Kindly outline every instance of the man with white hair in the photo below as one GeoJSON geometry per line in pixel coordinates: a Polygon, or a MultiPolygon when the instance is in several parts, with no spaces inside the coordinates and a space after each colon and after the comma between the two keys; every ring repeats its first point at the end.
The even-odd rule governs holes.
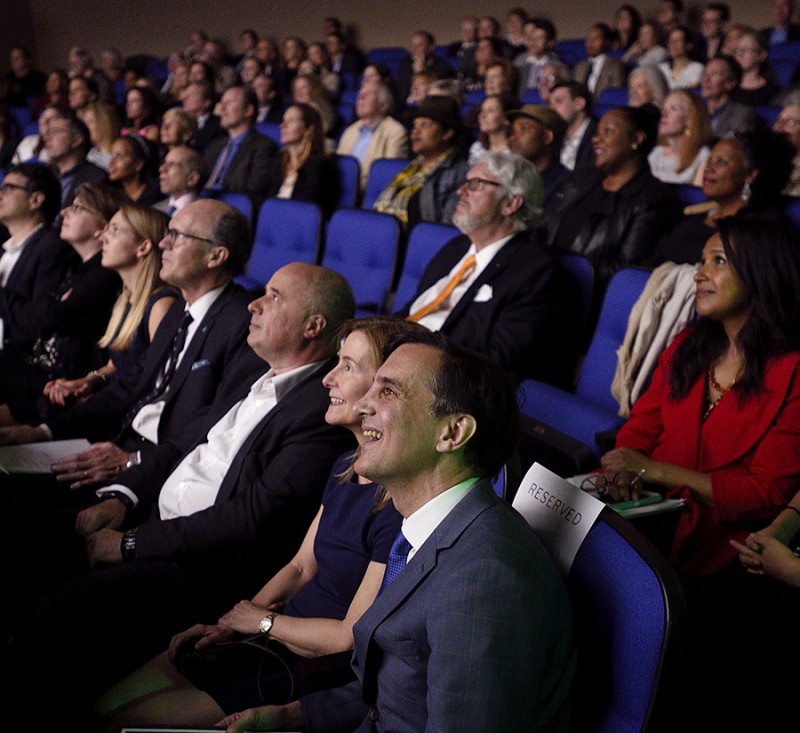
{"type": "Polygon", "coordinates": [[[393,99],[390,89],[381,82],[362,84],[357,97],[355,109],[357,120],[344,130],[338,144],[337,155],[352,155],[358,159],[360,164],[362,190],[366,184],[370,167],[373,161],[380,158],[408,158],[408,136],[405,126],[390,116],[393,99]]]}
{"type": "Polygon", "coordinates": [[[542,180],[531,163],[517,154],[504,153],[486,153],[469,171],[458,191],[459,199],[452,222],[464,234],[448,242],[433,258],[423,274],[415,297],[398,313],[431,329],[440,331],[461,345],[486,355],[519,379],[530,377],[555,380],[563,369],[559,352],[570,351],[557,345],[567,330],[561,320],[566,310],[562,301],[564,290],[560,285],[560,270],[550,254],[532,238],[530,231],[539,218],[543,196],[542,180]]]}

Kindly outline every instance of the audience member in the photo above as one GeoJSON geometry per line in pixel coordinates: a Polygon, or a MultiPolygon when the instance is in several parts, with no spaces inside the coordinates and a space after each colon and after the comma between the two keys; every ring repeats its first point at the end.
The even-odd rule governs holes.
{"type": "Polygon", "coordinates": [[[628,79],[629,105],[633,107],[642,107],[648,104],[660,110],[669,91],[666,79],[657,67],[647,66],[643,67],[637,67],[631,71],[628,79]]]}
{"type": "Polygon", "coordinates": [[[763,28],[760,32],[768,47],[783,43],[800,41],[800,25],[792,22],[792,18],[795,9],[794,0],[772,0],[771,9],[772,25],[763,28]]]}
{"type": "Polygon", "coordinates": [[[733,100],[733,96],[740,83],[742,76],[742,68],[734,58],[724,55],[720,55],[706,63],[700,85],[700,93],[705,101],[711,120],[712,132],[716,138],[722,138],[733,132],[745,132],[758,129],[761,125],[757,114],[752,108],[733,100]]]}
{"type": "Polygon", "coordinates": [[[68,89],[69,79],[66,73],[63,69],[54,69],[47,75],[47,79],[45,83],[44,93],[35,99],[31,105],[31,119],[38,119],[45,108],[52,105],[61,108],[68,106],[68,89]]]}
{"type": "Polygon", "coordinates": [[[471,167],[487,152],[509,152],[508,138],[510,130],[510,124],[507,114],[515,106],[507,98],[496,95],[486,97],[481,103],[478,115],[478,139],[473,142],[469,149],[468,163],[471,167]]]}
{"type": "Polygon", "coordinates": [[[18,127],[15,120],[7,106],[0,101],[0,170],[4,170],[11,163],[13,156],[20,141],[18,127]]]}
{"type": "Polygon", "coordinates": [[[658,131],[659,135],[657,144],[649,154],[648,159],[651,171],[655,177],[667,183],[676,183],[701,185],[704,165],[710,154],[711,130],[709,117],[702,99],[689,90],[678,90],[670,93],[667,97],[662,108],[658,131]]]}
{"type": "Polygon", "coordinates": [[[474,64],[471,75],[457,81],[467,92],[479,90],[484,87],[486,70],[500,58],[502,58],[499,41],[492,38],[484,38],[479,40],[476,44],[474,60],[474,64]]]}
{"type": "Polygon", "coordinates": [[[496,17],[489,15],[479,17],[478,24],[478,40],[485,39],[494,39],[499,43],[502,56],[510,60],[520,53],[522,49],[516,48],[510,44],[501,34],[502,27],[499,21],[496,17]]]}
{"type": "Polygon", "coordinates": [[[127,90],[125,106],[126,121],[123,130],[123,135],[138,135],[144,137],[153,142],[159,142],[160,107],[157,95],[148,87],[141,87],[137,86],[127,90]]]}
{"type": "Polygon", "coordinates": [[[702,63],[692,60],[691,55],[694,45],[690,30],[684,26],[677,26],[670,31],[667,43],[667,49],[670,60],[659,63],[658,67],[665,77],[670,90],[696,88],[699,84],[703,73],[704,67],[702,63]]]}
{"type": "Polygon", "coordinates": [[[111,154],[108,171],[108,182],[121,188],[128,200],[145,205],[151,205],[157,202],[161,197],[159,190],[153,179],[153,175],[157,162],[157,149],[147,138],[133,135],[116,138],[111,147],[111,154]]]}
{"type": "Polygon", "coordinates": [[[2,100],[10,107],[30,108],[34,100],[44,92],[46,79],[45,74],[33,67],[31,54],[27,47],[20,45],[14,45],[9,51],[9,64],[10,68],[0,83],[0,91],[2,91],[2,100]]]}
{"type": "Polygon", "coordinates": [[[428,31],[421,30],[413,33],[410,40],[409,54],[403,58],[397,73],[396,79],[398,94],[398,99],[402,107],[406,107],[411,91],[412,74],[422,72],[429,72],[436,78],[448,78],[453,76],[453,71],[447,61],[435,55],[435,48],[436,44],[434,36],[428,31]]]}
{"type": "Polygon", "coordinates": [[[654,22],[647,21],[641,25],[636,42],[626,50],[622,57],[623,62],[636,68],[651,66],[657,66],[670,58],[667,49],[661,45],[658,27],[654,22]]]}
{"type": "Polygon", "coordinates": [[[549,99],[549,106],[559,114],[566,124],[566,128],[560,152],[560,163],[570,171],[595,165],[592,144],[592,140],[598,124],[591,114],[591,95],[583,84],[572,81],[565,81],[555,84],[549,99]]]}
{"type": "Polygon", "coordinates": [[[363,54],[348,42],[347,38],[341,30],[333,30],[325,36],[326,47],[331,63],[331,70],[343,80],[343,84],[352,87],[365,66],[363,54]]]}
{"type": "MultiPolygon", "coordinates": [[[[400,528],[401,517],[375,484],[356,475],[351,466],[358,453],[348,451],[334,466],[328,478],[319,511],[307,531],[298,554],[249,601],[241,601],[214,624],[199,623],[173,637],[167,652],[160,654],[102,696],[96,707],[104,719],[115,713],[109,728],[117,729],[126,721],[141,723],[145,720],[184,725],[214,725],[220,718],[250,705],[284,701],[352,679],[347,652],[352,649],[352,626],[378,595],[390,547],[400,528]],[[269,649],[286,667],[286,672],[237,668],[211,657],[211,669],[200,674],[189,665],[197,652],[201,661],[220,648],[218,644],[237,639],[242,634],[264,634],[269,649]],[[319,660],[309,670],[308,658],[319,660]]],[[[346,321],[339,334],[339,362],[322,380],[332,400],[325,415],[326,423],[351,429],[360,445],[367,440],[361,429],[361,416],[352,408],[370,387],[386,344],[397,335],[423,329],[401,319],[386,317],[346,321]]]]}
{"type": "Polygon", "coordinates": [[[213,82],[216,95],[221,95],[228,88],[236,83],[236,71],[227,61],[227,55],[224,43],[218,39],[207,39],[204,43],[202,49],[194,59],[205,63],[211,69],[211,76],[209,80],[213,82]]]}
{"type": "Polygon", "coordinates": [[[683,24],[683,17],[684,8],[682,0],[659,0],[656,12],[656,19],[659,29],[659,35],[663,38],[668,38],[671,32],[677,27],[683,24]]]}
{"type": "Polygon", "coordinates": [[[642,24],[641,14],[633,5],[625,4],[618,7],[615,12],[612,27],[613,35],[612,50],[623,53],[632,46],[637,42],[639,30],[642,24]]]}
{"type": "MultiPolygon", "coordinates": [[[[320,42],[311,42],[308,47],[308,57],[303,64],[311,66],[311,71],[317,75],[329,101],[334,105],[338,102],[343,87],[343,83],[341,77],[332,71],[332,67],[331,60],[326,45],[320,42]]],[[[350,80],[351,84],[355,80],[350,80]]]]}
{"type": "Polygon", "coordinates": [[[705,52],[705,58],[701,60],[705,63],[721,53],[726,33],[726,27],[730,19],[730,9],[727,3],[721,2],[708,2],[702,12],[700,30],[704,42],[705,52]]]}
{"type": "Polygon", "coordinates": [[[486,70],[484,86],[484,91],[487,96],[492,95],[501,95],[515,99],[517,94],[519,82],[518,79],[519,75],[517,69],[510,60],[504,58],[500,58],[486,70]]]}
{"type": "Polygon", "coordinates": [[[517,92],[518,99],[522,99],[527,91],[538,89],[544,69],[548,64],[559,60],[554,51],[557,36],[555,26],[549,21],[543,18],[530,18],[525,22],[524,27],[525,50],[514,59],[514,63],[519,71],[519,86],[517,92]]]}
{"type": "Polygon", "coordinates": [[[121,128],[121,123],[114,109],[104,104],[97,102],[93,102],[84,106],[78,116],[84,123],[89,131],[92,146],[87,155],[88,161],[107,171],[110,165],[112,144],[119,136],[121,128]]]}
{"type": "Polygon", "coordinates": [[[195,118],[179,107],[167,109],[162,118],[159,130],[159,140],[163,149],[167,152],[173,148],[188,145],[195,136],[197,131],[197,123],[195,118]]]}
{"type": "Polygon", "coordinates": [[[318,77],[300,72],[294,78],[291,84],[291,94],[290,99],[293,104],[302,104],[310,106],[316,110],[320,118],[324,139],[331,139],[335,136],[338,123],[337,111],[327,98],[324,90],[318,77]]]}
{"type": "Polygon", "coordinates": [[[763,132],[738,133],[714,144],[702,174],[702,190],[707,203],[686,208],[684,216],[675,223],[659,243],[653,258],[654,262],[669,261],[694,264],[698,261],[704,244],[716,229],[719,220],[737,214],[746,209],[774,214],[783,211],[785,204],[782,192],[789,181],[792,165],[793,147],[787,140],[777,133],[763,132]]]}
{"type": "Polygon", "coordinates": [[[463,80],[474,76],[475,58],[475,51],[477,39],[478,19],[474,16],[461,19],[459,41],[447,45],[447,56],[455,62],[456,78],[463,80]]]}
{"type": "Polygon", "coordinates": [[[381,594],[355,625],[353,667],[359,678],[344,688],[312,694],[284,707],[260,707],[227,717],[221,724],[235,731],[265,729],[350,730],[371,728],[375,717],[386,730],[503,730],[509,733],[564,725],[575,661],[570,602],[550,558],[523,520],[493,493],[489,478],[512,452],[517,440],[517,408],[514,390],[497,367],[483,357],[453,345],[441,334],[420,334],[398,339],[366,396],[356,403],[364,429],[370,436],[355,463],[355,470],[385,487],[404,521],[397,543],[399,573],[394,581],[388,576],[381,594]],[[412,656],[402,650],[409,644],[417,650],[412,656]],[[386,398],[399,392],[403,399],[386,398]]]}
{"type": "Polygon", "coordinates": [[[190,63],[180,51],[174,51],[167,56],[167,77],[163,82],[159,91],[161,101],[167,109],[180,104],[182,95],[189,83],[189,75],[190,63]]]}
{"type": "Polygon", "coordinates": [[[300,64],[306,57],[307,50],[305,41],[298,36],[286,36],[281,43],[279,61],[282,72],[281,81],[285,86],[281,91],[283,96],[289,98],[291,91],[291,84],[295,77],[298,73],[300,64]]]}
{"type": "Polygon", "coordinates": [[[104,183],[107,179],[106,171],[86,160],[91,145],[90,134],[84,123],[70,111],[55,111],[44,133],[45,147],[49,161],[57,170],[62,193],[61,203],[63,208],[70,207],[75,192],[81,183],[104,183]]]}
{"type": "Polygon", "coordinates": [[[527,104],[517,110],[509,111],[508,116],[511,126],[508,142],[511,151],[532,162],[543,183],[543,195],[542,206],[546,206],[559,191],[571,172],[560,163],[560,153],[567,126],[566,121],[554,110],[547,106],[527,104]]]}
{"type": "Polygon", "coordinates": [[[47,163],[49,158],[45,148],[45,132],[51,120],[55,119],[64,108],[64,106],[46,106],[37,119],[38,134],[26,135],[19,143],[12,159],[12,164],[18,164],[24,162],[36,162],[47,163]]]}
{"type": "Polygon", "coordinates": [[[199,153],[185,145],[177,145],[170,148],[159,168],[159,184],[160,192],[167,197],[158,201],[153,206],[167,214],[171,217],[186,206],[198,199],[200,191],[203,189],[209,173],[207,163],[199,153]]]}
{"type": "Polygon", "coordinates": [[[271,177],[272,165],[277,152],[277,146],[272,140],[257,133],[254,128],[257,102],[253,91],[242,87],[230,87],[225,91],[219,104],[221,128],[227,133],[227,138],[219,137],[211,142],[204,153],[211,172],[205,187],[213,191],[227,191],[244,193],[257,200],[269,195],[272,182],[271,177]]]}
{"type": "Polygon", "coordinates": [[[518,379],[532,377],[556,381],[570,357],[560,320],[564,317],[564,295],[554,261],[545,250],[532,240],[530,233],[540,215],[543,189],[541,180],[530,162],[515,154],[489,152],[472,166],[458,192],[458,202],[452,222],[464,234],[447,243],[433,258],[422,276],[415,297],[398,313],[433,330],[438,330],[462,345],[485,354],[518,379]],[[546,344],[551,344],[553,359],[543,360],[534,356],[546,344]]]}
{"type": "Polygon", "coordinates": [[[273,79],[262,73],[254,78],[250,86],[256,96],[258,107],[255,122],[257,125],[263,123],[279,123],[282,117],[283,107],[277,91],[277,85],[273,79]]]}
{"type": "Polygon", "coordinates": [[[12,400],[38,398],[47,382],[60,377],[72,378],[81,376],[103,365],[108,357],[97,344],[107,326],[112,306],[118,294],[120,282],[117,274],[102,267],[100,233],[118,207],[119,199],[115,191],[83,183],[76,191],[76,200],[62,211],[61,238],[71,246],[77,256],[72,258],[57,285],[40,299],[18,304],[18,311],[15,315],[17,341],[6,341],[0,356],[0,371],[3,375],[0,391],[0,405],[12,400]]]}
{"type": "Polygon", "coordinates": [[[214,97],[213,86],[207,82],[190,82],[181,96],[181,105],[183,110],[195,118],[197,125],[197,131],[189,145],[203,154],[213,139],[223,137],[225,133],[221,126],[219,117],[213,113],[214,103],[214,97]]]}
{"type": "Polygon", "coordinates": [[[539,99],[542,104],[548,104],[553,89],[557,83],[571,80],[571,74],[569,68],[562,61],[548,63],[544,68],[541,75],[538,89],[539,99]]]}
{"type": "Polygon", "coordinates": [[[524,27],[525,23],[528,19],[528,13],[522,7],[513,7],[507,12],[505,22],[505,31],[504,40],[514,51],[515,56],[523,52],[525,48],[524,27]]]}
{"type": "Polygon", "coordinates": [[[742,77],[738,87],[731,96],[733,101],[755,107],[762,106],[769,106],[774,98],[780,90],[780,86],[775,78],[775,74],[768,62],[768,47],[765,43],[763,37],[754,31],[747,31],[738,39],[734,56],[742,69],[742,77]]]}
{"type": "MultiPolygon", "coordinates": [[[[247,339],[254,355],[233,366],[205,418],[190,426],[175,441],[160,444],[151,462],[128,470],[111,486],[97,490],[100,501],[80,511],[74,527],[62,527],[61,534],[85,537],[89,568],[49,590],[45,587],[31,626],[20,635],[18,652],[34,660],[41,645],[41,624],[60,618],[70,625],[70,645],[87,664],[83,673],[54,693],[65,720],[109,686],[165,646],[173,634],[198,617],[218,617],[237,600],[250,595],[258,580],[277,571],[293,557],[319,505],[322,479],[353,439],[342,428],[327,426],[323,417],[330,403],[320,377],[332,368],[335,332],[353,313],[353,292],[338,273],[303,263],[293,263],[278,270],[267,285],[265,295],[249,304],[252,317],[247,339]],[[251,361],[261,358],[262,369],[253,376],[251,361]],[[183,490],[187,480],[194,487],[188,494],[183,490]]],[[[65,553],[72,547],[67,538],[50,537],[65,553]]]]}
{"type": "Polygon", "coordinates": [[[736,45],[740,37],[746,32],[752,30],[751,26],[743,23],[733,23],[728,26],[723,43],[721,51],[716,55],[734,57],[736,45]]]}
{"type": "Polygon", "coordinates": [[[255,77],[263,73],[264,69],[263,65],[256,57],[248,57],[243,60],[237,70],[238,82],[243,85],[250,85],[255,77]]]}
{"type": "Polygon", "coordinates": [[[458,198],[457,190],[467,171],[467,162],[454,154],[457,135],[461,128],[458,104],[448,97],[440,96],[431,96],[425,98],[410,116],[412,126],[410,136],[411,151],[415,157],[408,166],[398,173],[376,200],[373,208],[378,211],[393,214],[410,230],[419,221],[450,223],[458,198]]]}
{"type": "Polygon", "coordinates": [[[624,87],[627,79],[627,70],[622,61],[608,54],[613,38],[611,29],[604,23],[596,23],[589,28],[585,40],[585,49],[589,57],[578,62],[573,69],[573,79],[586,85],[596,101],[605,89],[624,87]]]}
{"type": "Polygon", "coordinates": [[[88,104],[99,101],[99,91],[97,86],[91,78],[81,76],[77,76],[69,79],[68,90],[68,103],[70,108],[76,113],[83,109],[88,104]]]}
{"type": "Polygon", "coordinates": [[[360,171],[360,183],[362,190],[366,185],[371,165],[374,160],[381,158],[408,158],[408,136],[405,126],[390,116],[394,101],[391,91],[384,82],[363,82],[356,99],[355,111],[357,120],[344,130],[339,140],[336,151],[340,155],[351,155],[359,159],[360,171]]]}
{"type": "Polygon", "coordinates": [[[36,324],[33,304],[45,302],[58,287],[68,263],[69,251],[51,225],[60,207],[61,192],[54,172],[47,166],[37,163],[21,163],[9,167],[0,186],[0,221],[10,236],[3,244],[0,260],[0,344],[17,344],[23,348],[30,348],[34,339],[36,324]]]}
{"type": "Polygon", "coordinates": [[[642,263],[654,250],[659,236],[673,220],[678,210],[677,203],[668,186],[652,176],[646,159],[656,140],[658,116],[644,108],[619,107],[608,111],[601,117],[593,142],[595,170],[586,169],[581,176],[573,176],[546,210],[542,222],[543,234],[548,245],[587,256],[595,268],[596,298],[600,298],[610,277],[620,267],[642,263]]]}
{"type": "Polygon", "coordinates": [[[773,126],[774,131],[784,134],[789,140],[794,148],[795,153],[792,159],[792,170],[789,182],[784,190],[784,194],[795,198],[800,197],[800,103],[791,102],[783,106],[773,126]]]}
{"type": "Polygon", "coordinates": [[[340,193],[340,184],[336,164],[326,150],[322,121],[316,109],[310,105],[298,103],[288,107],[281,123],[281,149],[272,164],[271,181],[267,196],[314,203],[319,207],[324,218],[330,217],[337,205],[340,193]]]}
{"type": "Polygon", "coordinates": [[[673,709],[670,729],[722,725],[727,730],[741,730],[773,717],[752,692],[772,690],[785,652],[785,627],[770,627],[781,611],[758,578],[744,573],[729,540],[744,541],[754,523],[772,520],[795,495],[800,471],[797,455],[790,448],[798,439],[798,366],[800,359],[798,332],[800,261],[796,230],[772,218],[737,216],[719,220],[718,231],[706,243],[698,272],[695,306],[699,318],[678,337],[662,356],[649,388],[635,403],[630,418],[617,434],[616,448],[601,458],[606,479],[637,476],[685,503],[671,547],[670,560],[683,579],[689,614],[688,640],[680,687],[687,703],[673,709]],[[753,675],[741,675],[741,663],[762,671],[754,688],[753,675]],[[727,705],[719,706],[719,700],[735,691],[727,705]]]}

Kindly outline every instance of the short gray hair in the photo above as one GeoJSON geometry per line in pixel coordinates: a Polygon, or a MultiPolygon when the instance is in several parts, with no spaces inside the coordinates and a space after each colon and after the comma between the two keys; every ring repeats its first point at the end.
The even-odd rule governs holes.
{"type": "Polygon", "coordinates": [[[479,159],[479,163],[485,163],[490,173],[500,182],[502,194],[509,196],[521,196],[523,201],[519,209],[509,217],[515,231],[530,229],[537,224],[542,212],[544,189],[542,179],[531,162],[517,154],[509,152],[487,152],[479,159]]]}

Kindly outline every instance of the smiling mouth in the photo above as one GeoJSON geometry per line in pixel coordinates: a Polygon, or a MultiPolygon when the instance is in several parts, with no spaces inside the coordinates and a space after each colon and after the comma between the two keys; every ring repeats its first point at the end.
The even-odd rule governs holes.
{"type": "Polygon", "coordinates": [[[331,396],[330,399],[331,404],[337,406],[344,405],[346,404],[346,400],[337,397],[331,396]]]}
{"type": "Polygon", "coordinates": [[[383,438],[383,433],[379,431],[372,429],[365,429],[361,433],[368,439],[377,441],[383,438]]]}

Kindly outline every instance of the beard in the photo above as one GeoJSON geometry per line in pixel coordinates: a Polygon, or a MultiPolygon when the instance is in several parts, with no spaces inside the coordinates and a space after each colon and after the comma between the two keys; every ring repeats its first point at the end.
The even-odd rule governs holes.
{"type": "Polygon", "coordinates": [[[489,213],[482,217],[474,217],[466,212],[459,212],[457,209],[452,218],[452,222],[462,233],[467,235],[476,230],[492,222],[495,219],[496,213],[489,213]]]}

